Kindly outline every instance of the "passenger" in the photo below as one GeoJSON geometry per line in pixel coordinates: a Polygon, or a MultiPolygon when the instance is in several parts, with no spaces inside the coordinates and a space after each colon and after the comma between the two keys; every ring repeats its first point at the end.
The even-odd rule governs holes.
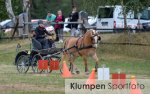
{"type": "MultiPolygon", "coordinates": [[[[55,28],[56,36],[56,41],[63,42],[63,30],[64,24],[55,24],[55,28]]],[[[60,9],[57,13],[57,15],[55,21],[56,23],[63,22],[64,22],[65,19],[63,15],[61,10],[60,9]]]]}
{"type": "Polygon", "coordinates": [[[45,34],[50,35],[52,34],[48,33],[44,26],[43,22],[44,21],[40,20],[38,22],[38,27],[36,27],[35,32],[34,30],[33,37],[42,45],[42,49],[46,49],[50,47],[48,44],[48,40],[46,38],[45,34]]]}
{"type": "Polygon", "coordinates": [[[55,47],[55,43],[54,43],[56,39],[56,33],[54,27],[49,24],[51,23],[47,23],[46,31],[47,29],[48,33],[52,34],[50,35],[52,36],[47,36],[48,41],[49,45],[49,46],[54,48],[55,47]]]}

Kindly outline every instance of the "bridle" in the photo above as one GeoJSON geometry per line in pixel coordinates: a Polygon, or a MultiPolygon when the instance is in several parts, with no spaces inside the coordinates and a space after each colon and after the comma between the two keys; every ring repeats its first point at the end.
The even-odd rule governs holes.
{"type": "Polygon", "coordinates": [[[91,36],[90,37],[92,42],[91,45],[85,45],[84,42],[84,38],[86,37],[85,34],[83,36],[79,37],[75,45],[75,46],[77,50],[86,49],[93,48],[97,48],[98,43],[100,42],[101,38],[96,31],[92,30],[92,32],[90,31],[91,32],[91,36]],[[81,40],[81,43],[78,48],[78,44],[79,40],[81,40]]]}
{"type": "Polygon", "coordinates": [[[92,34],[91,38],[93,47],[96,45],[98,45],[99,41],[100,43],[101,38],[95,30],[92,30],[92,34]]]}

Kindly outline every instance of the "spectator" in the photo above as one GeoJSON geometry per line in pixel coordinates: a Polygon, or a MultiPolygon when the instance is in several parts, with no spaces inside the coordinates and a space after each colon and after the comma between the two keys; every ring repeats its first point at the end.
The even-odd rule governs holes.
{"type": "MultiPolygon", "coordinates": [[[[51,23],[55,21],[56,15],[51,13],[50,12],[49,10],[47,14],[46,20],[51,23]]],[[[52,26],[54,26],[53,24],[52,26]]]]}
{"type": "MultiPolygon", "coordinates": [[[[72,11],[69,16],[70,22],[77,22],[79,18],[79,13],[78,15],[77,9],[78,8],[74,7],[73,6],[72,11]]],[[[70,24],[69,28],[70,26],[71,28],[71,36],[75,36],[77,34],[75,34],[77,30],[78,26],[78,24],[70,24]]]]}
{"type": "MultiPolygon", "coordinates": [[[[55,24],[55,28],[56,36],[56,41],[63,42],[63,30],[64,24],[55,24]]],[[[64,22],[65,19],[63,15],[62,16],[62,11],[60,9],[57,13],[57,15],[55,21],[56,23],[63,22],[64,22]]]]}

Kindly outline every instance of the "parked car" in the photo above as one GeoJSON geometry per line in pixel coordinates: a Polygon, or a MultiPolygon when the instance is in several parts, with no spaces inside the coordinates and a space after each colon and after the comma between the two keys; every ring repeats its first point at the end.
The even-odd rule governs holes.
{"type": "Polygon", "coordinates": [[[8,19],[6,20],[5,20],[0,23],[0,27],[3,29],[1,30],[5,32],[5,33],[13,31],[13,28],[11,27],[14,27],[14,22],[13,24],[12,20],[8,19]]]}
{"type": "MultiPolygon", "coordinates": [[[[124,27],[124,17],[122,13],[123,10],[121,5],[117,5],[113,6],[99,6],[97,12],[97,25],[96,23],[97,28],[104,29],[110,29],[108,30],[99,30],[97,31],[104,32],[113,32],[113,29],[123,29],[124,27]]],[[[128,27],[132,29],[134,29],[138,28],[138,17],[137,17],[138,15],[133,12],[135,11],[129,11],[126,16],[127,26],[128,27]]],[[[150,8],[146,8],[148,9],[143,10],[143,12],[141,12],[140,23],[145,23],[150,21],[150,8]]]]}
{"type": "MultiPolygon", "coordinates": [[[[88,16],[88,23],[92,26],[96,26],[96,21],[97,23],[96,19],[97,21],[96,17],[92,16],[88,16]]],[[[64,31],[65,32],[69,32],[70,30],[70,28],[65,27],[69,24],[64,24],[63,32],[64,31]]],[[[69,18],[67,18],[69,17],[65,18],[65,22],[69,22],[69,18]]]]}
{"type": "Polygon", "coordinates": [[[12,21],[13,20],[8,19],[6,20],[1,22],[0,24],[3,29],[4,27],[4,29],[13,27],[14,25],[12,21]]]}
{"type": "Polygon", "coordinates": [[[92,26],[96,26],[97,19],[95,18],[97,17],[89,16],[88,17],[88,23],[92,26]]]}
{"type": "Polygon", "coordinates": [[[148,23],[142,23],[143,30],[144,29],[150,29],[150,22],[146,22],[148,23]]]}

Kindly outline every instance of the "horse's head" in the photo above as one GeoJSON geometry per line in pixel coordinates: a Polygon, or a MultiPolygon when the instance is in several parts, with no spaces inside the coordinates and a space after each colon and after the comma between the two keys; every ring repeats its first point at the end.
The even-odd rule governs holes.
{"type": "Polygon", "coordinates": [[[91,40],[93,47],[97,48],[98,43],[100,43],[101,39],[100,35],[95,31],[97,30],[90,29],[87,33],[89,32],[89,36],[87,36],[91,38],[91,40]]]}

